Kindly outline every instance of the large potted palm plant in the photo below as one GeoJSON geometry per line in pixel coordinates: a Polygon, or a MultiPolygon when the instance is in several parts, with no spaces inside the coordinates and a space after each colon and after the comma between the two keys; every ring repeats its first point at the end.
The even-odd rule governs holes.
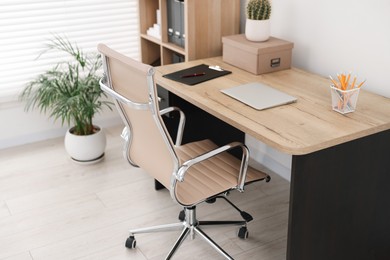
{"type": "Polygon", "coordinates": [[[99,127],[93,124],[94,115],[105,107],[109,108],[112,103],[103,98],[105,95],[100,88],[98,70],[101,68],[102,64],[99,54],[86,54],[76,44],[72,44],[67,38],[55,35],[41,55],[49,51],[55,50],[67,53],[70,58],[59,62],[52,68],[39,75],[25,87],[20,96],[21,100],[26,102],[25,108],[27,111],[33,109],[38,109],[56,120],[61,119],[62,125],[66,124],[70,127],[65,137],[65,148],[73,160],[79,162],[94,162],[103,158],[106,144],[106,138],[103,130],[99,127]]]}

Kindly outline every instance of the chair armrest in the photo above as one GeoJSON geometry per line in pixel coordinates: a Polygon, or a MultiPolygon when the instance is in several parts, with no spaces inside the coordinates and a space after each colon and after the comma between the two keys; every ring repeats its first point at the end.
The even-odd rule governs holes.
{"type": "Polygon", "coordinates": [[[237,142],[233,142],[231,143],[220,147],[198,156],[183,163],[179,169],[176,175],[176,179],[181,182],[183,182],[188,169],[194,165],[201,162],[209,159],[222,153],[238,147],[241,147],[243,153],[241,161],[239,176],[238,181],[238,190],[243,192],[246,177],[249,160],[249,150],[244,143],[237,142]]]}
{"type": "Polygon", "coordinates": [[[180,117],[179,119],[179,123],[177,129],[177,134],[175,144],[177,146],[181,145],[184,130],[185,120],[185,115],[183,111],[180,108],[176,107],[170,107],[160,110],[160,115],[163,115],[167,113],[175,111],[179,112],[180,117]]]}

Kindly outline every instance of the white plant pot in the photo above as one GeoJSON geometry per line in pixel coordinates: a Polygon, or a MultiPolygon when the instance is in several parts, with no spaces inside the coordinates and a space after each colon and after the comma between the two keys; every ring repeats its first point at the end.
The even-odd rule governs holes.
{"type": "Polygon", "coordinates": [[[245,35],[248,40],[251,41],[255,41],[259,42],[266,41],[269,39],[270,35],[270,20],[256,20],[246,19],[245,31],[245,35]]]}
{"type": "Polygon", "coordinates": [[[65,136],[65,148],[68,153],[73,161],[84,164],[95,163],[102,160],[104,156],[104,153],[106,145],[106,137],[104,132],[102,128],[96,127],[100,130],[95,133],[90,135],[81,136],[77,135],[71,134],[72,128],[68,130],[65,136]]]}

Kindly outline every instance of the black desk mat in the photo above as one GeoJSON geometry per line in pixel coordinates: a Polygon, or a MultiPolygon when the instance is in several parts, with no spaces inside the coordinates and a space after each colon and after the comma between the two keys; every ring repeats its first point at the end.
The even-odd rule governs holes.
{"type": "Polygon", "coordinates": [[[193,85],[209,80],[222,76],[232,73],[229,71],[224,70],[220,71],[212,69],[210,69],[208,65],[202,64],[193,67],[174,72],[169,74],[163,75],[163,77],[183,83],[189,85],[193,85]],[[198,75],[199,76],[194,76],[194,75],[198,75]]]}

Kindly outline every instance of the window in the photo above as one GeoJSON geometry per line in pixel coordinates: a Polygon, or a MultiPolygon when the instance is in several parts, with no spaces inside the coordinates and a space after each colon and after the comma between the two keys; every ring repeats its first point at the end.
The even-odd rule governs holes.
{"type": "Polygon", "coordinates": [[[135,59],[139,59],[139,40],[138,1],[133,0],[17,0],[2,0],[0,6],[0,102],[6,100],[15,100],[23,87],[37,75],[50,68],[62,57],[58,54],[53,52],[47,53],[38,59],[38,55],[45,47],[54,34],[67,37],[71,43],[75,43],[86,52],[96,52],[96,45],[101,42],[135,59]]]}

